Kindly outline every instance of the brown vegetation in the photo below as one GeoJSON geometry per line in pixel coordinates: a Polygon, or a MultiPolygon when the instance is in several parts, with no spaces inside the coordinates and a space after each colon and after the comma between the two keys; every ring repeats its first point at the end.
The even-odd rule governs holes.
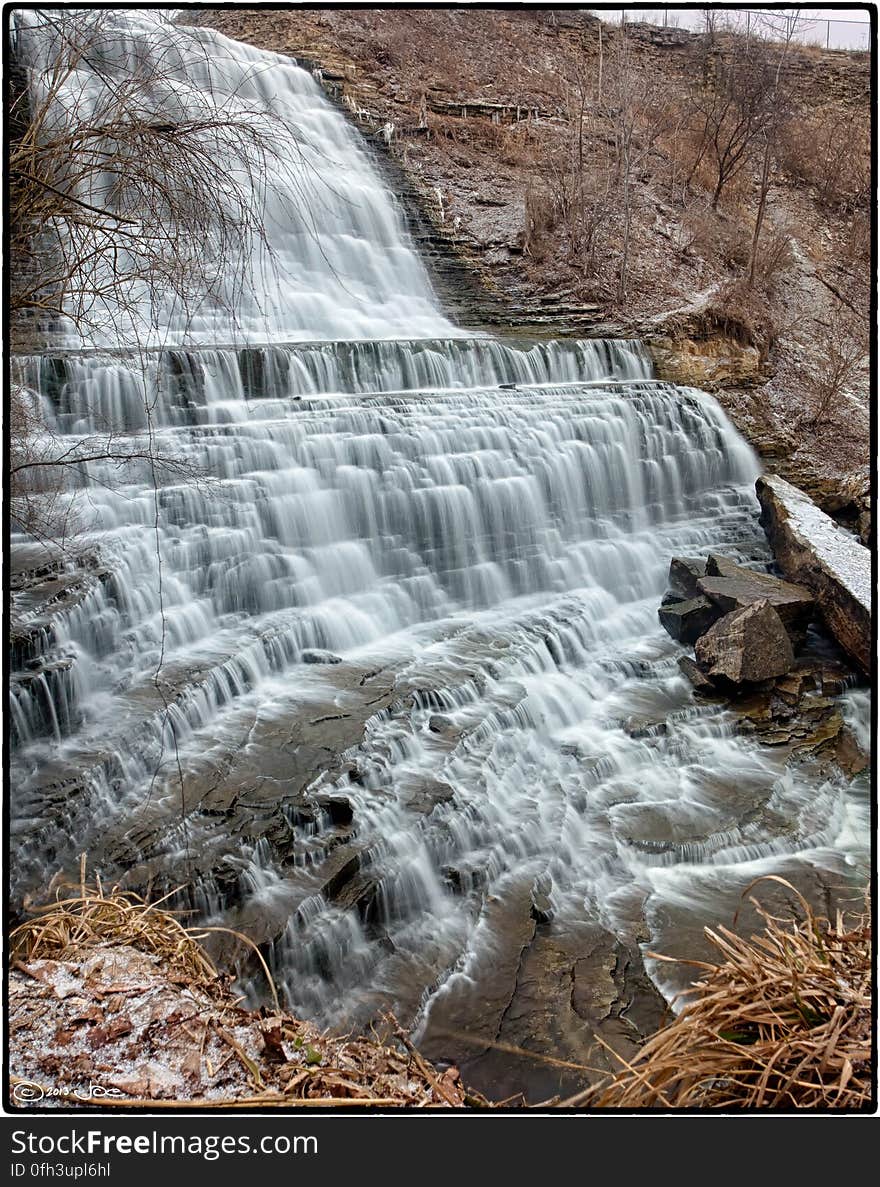
{"type": "Polygon", "coordinates": [[[333,1106],[442,1108],[489,1107],[487,1100],[463,1088],[456,1068],[437,1070],[422,1057],[392,1018],[386,1019],[382,1037],[337,1037],[293,1017],[278,1006],[258,1013],[242,1009],[228,978],[219,975],[202,944],[213,928],[189,928],[158,903],[148,904],[130,892],[86,882],[84,862],[79,884],[56,886],[57,899],[29,909],[33,916],[10,933],[10,1032],[14,1037],[11,1061],[13,1096],[17,1104],[40,1101],[51,1090],[56,1102],[70,1107],[95,1101],[81,1095],[78,1085],[96,1078],[111,1090],[100,1096],[101,1107],[154,1109],[158,1107],[328,1108],[333,1106]]]}
{"type": "Polygon", "coordinates": [[[724,927],[705,932],[720,957],[717,964],[688,962],[701,971],[679,1016],[646,1043],[637,1058],[611,1081],[592,1090],[577,1102],[594,1108],[815,1109],[863,1109],[871,1106],[871,995],[873,962],[869,915],[845,918],[839,912],[834,922],[818,917],[791,885],[774,876],[798,897],[802,915],[793,921],[774,917],[751,899],[765,923],[764,933],[747,939],[724,927]]]}
{"type": "MultiPolygon", "coordinates": [[[[836,129],[845,127],[853,178],[839,180],[845,193],[835,209],[867,212],[868,141],[864,106],[854,114],[835,97],[816,105],[804,70],[813,71],[816,54],[797,45],[726,33],[712,21],[702,35],[683,33],[673,47],[656,50],[645,28],[615,29],[586,14],[548,10],[527,12],[338,10],[322,12],[223,12],[208,9],[192,16],[247,41],[328,64],[341,79],[336,91],[366,129],[393,123],[390,151],[401,159],[432,214],[437,210],[436,190],[443,191],[443,229],[465,254],[486,252],[493,281],[512,293],[564,293],[630,319],[711,286],[750,277],[749,287],[767,290],[766,273],[783,273],[778,214],[767,200],[772,187],[782,206],[790,185],[813,186],[820,204],[834,203],[836,129]]],[[[854,98],[867,82],[854,68],[854,98]]]]}
{"type": "MultiPolygon", "coordinates": [[[[10,934],[10,1016],[12,1084],[19,1104],[51,1073],[56,1076],[58,1103],[81,1104],[76,1085],[101,1062],[103,1083],[123,1085],[100,1104],[117,1108],[195,1107],[324,1108],[333,1106],[487,1108],[490,1102],[464,1088],[454,1067],[441,1072],[424,1059],[391,1017],[374,1037],[334,1037],[278,1008],[253,1012],[241,1008],[228,979],[219,975],[202,945],[212,928],[187,928],[174,914],[129,893],[86,882],[84,865],[79,884],[55,886],[55,900],[27,908],[32,917],[10,934]]],[[[720,955],[717,963],[688,962],[700,973],[680,1014],[612,1078],[553,1106],[570,1108],[861,1109],[871,1104],[871,929],[868,915],[820,919],[789,882],[771,877],[796,895],[800,909],[794,919],[775,918],[751,898],[766,928],[748,939],[722,926],[705,933],[720,955]]]]}

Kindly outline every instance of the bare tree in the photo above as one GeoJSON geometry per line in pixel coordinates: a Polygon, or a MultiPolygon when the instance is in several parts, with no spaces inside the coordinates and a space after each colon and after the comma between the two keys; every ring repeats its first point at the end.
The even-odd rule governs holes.
{"type": "Polygon", "coordinates": [[[251,110],[233,95],[189,88],[184,101],[179,98],[180,58],[175,49],[184,38],[190,52],[204,52],[190,30],[158,25],[150,55],[127,61],[130,49],[112,11],[53,8],[17,14],[11,32],[13,53],[28,66],[29,83],[14,95],[9,116],[19,133],[10,146],[8,163],[11,267],[10,312],[20,337],[25,315],[36,316],[43,328],[72,324],[83,336],[110,317],[131,338],[134,303],[156,301],[171,292],[183,311],[199,302],[229,300],[220,276],[243,257],[242,243],[264,234],[255,198],[265,180],[272,153],[272,123],[265,111],[251,110]],[[96,85],[82,85],[84,69],[96,85]]]}
{"type": "Polygon", "coordinates": [[[630,43],[623,28],[614,48],[614,53],[607,72],[603,100],[600,109],[613,130],[616,166],[616,184],[622,227],[621,235],[622,245],[615,290],[616,302],[622,305],[626,298],[633,216],[634,183],[644,172],[661,134],[671,126],[672,118],[668,102],[660,101],[645,72],[637,68],[632,60],[630,43]]]}
{"type": "Polygon", "coordinates": [[[803,26],[797,9],[791,14],[787,14],[785,20],[785,31],[777,59],[769,100],[770,115],[761,132],[763,148],[757,207],[750,251],[747,287],[752,288],[755,283],[759,244],[773,177],[772,165],[779,148],[782,130],[790,117],[791,97],[783,84],[784,76],[783,72],[792,42],[803,26]]]}
{"type": "MultiPolygon", "coordinates": [[[[144,333],[161,327],[160,309],[172,306],[184,324],[192,311],[213,307],[227,311],[234,325],[235,292],[245,283],[255,247],[268,251],[261,213],[269,177],[285,167],[272,151],[275,136],[297,134],[243,98],[240,85],[218,92],[212,87],[206,48],[192,30],[156,20],[149,53],[137,52],[117,11],[50,8],[14,13],[10,33],[13,62],[8,161],[9,211],[9,304],[13,346],[27,350],[59,329],[86,341],[97,331],[114,337],[138,356],[144,333]],[[197,69],[201,57],[206,86],[182,88],[184,71],[197,69]]],[[[71,493],[86,487],[89,465],[111,463],[121,484],[143,465],[157,482],[202,477],[188,461],[162,453],[153,432],[160,393],[147,384],[148,367],[142,357],[142,430],[127,434],[116,424],[77,442],[53,432],[41,414],[39,400],[22,384],[14,384],[10,420],[12,518],[18,528],[39,540],[59,542],[76,523],[71,493]]]]}
{"type": "Polygon", "coordinates": [[[711,163],[714,180],[710,206],[716,211],[724,190],[746,165],[773,117],[773,75],[763,42],[731,36],[722,48],[716,48],[714,42],[704,41],[698,50],[700,57],[694,76],[698,81],[691,92],[690,101],[697,129],[697,148],[688,181],[692,180],[704,159],[711,163]]]}

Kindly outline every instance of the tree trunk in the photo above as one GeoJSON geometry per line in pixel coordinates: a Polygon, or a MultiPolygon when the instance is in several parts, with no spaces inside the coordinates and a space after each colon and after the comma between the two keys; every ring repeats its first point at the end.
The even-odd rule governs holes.
{"type": "Polygon", "coordinates": [[[748,279],[748,288],[752,289],[754,285],[759,241],[766,209],[766,205],[770,187],[770,173],[771,151],[769,135],[765,143],[765,149],[762,170],[759,200],[756,216],[751,248],[748,279]]]}
{"type": "Polygon", "coordinates": [[[623,210],[624,216],[624,230],[623,249],[617,291],[617,303],[622,306],[625,302],[631,220],[630,181],[630,168],[628,158],[625,165],[623,210]]]}

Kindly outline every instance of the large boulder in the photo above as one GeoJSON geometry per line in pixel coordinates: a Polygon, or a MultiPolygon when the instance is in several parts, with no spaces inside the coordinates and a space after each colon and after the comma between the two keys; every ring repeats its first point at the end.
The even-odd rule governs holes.
{"type": "Polygon", "coordinates": [[[661,624],[671,637],[682,643],[691,645],[721,617],[724,612],[704,595],[689,599],[689,600],[665,603],[659,608],[658,614],[661,624]]]}
{"type": "Polygon", "coordinates": [[[695,651],[696,661],[703,673],[714,681],[727,682],[734,685],[750,684],[772,679],[786,674],[794,665],[794,654],[790,638],[777,611],[768,600],[764,599],[725,615],[697,640],[695,651]]]}
{"type": "Polygon", "coordinates": [[[841,528],[798,489],[775,475],[767,475],[757,480],[756,487],[761,507],[761,522],[782,571],[789,578],[808,588],[814,595],[826,624],[839,643],[865,672],[870,672],[872,652],[871,612],[872,602],[871,554],[857,539],[841,528]]]}
{"type": "Polygon", "coordinates": [[[696,582],[707,574],[707,561],[700,558],[673,557],[670,563],[668,579],[670,589],[685,599],[691,599],[699,596],[699,590],[696,582]]]}
{"type": "Polygon", "coordinates": [[[705,566],[705,572],[700,576],[705,577],[735,578],[755,572],[721,554],[709,554],[705,566]]]}
{"type": "Polygon", "coordinates": [[[697,582],[700,593],[707,597],[725,614],[745,608],[759,601],[767,601],[774,607],[796,647],[802,646],[815,608],[815,600],[810,590],[802,585],[796,585],[767,574],[750,569],[723,558],[712,556],[707,565],[707,575],[697,582]]]}

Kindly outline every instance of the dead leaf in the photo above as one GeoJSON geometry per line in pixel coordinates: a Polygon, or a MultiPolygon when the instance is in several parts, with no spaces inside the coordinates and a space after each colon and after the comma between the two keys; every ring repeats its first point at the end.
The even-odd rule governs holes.
{"type": "Polygon", "coordinates": [[[187,1078],[197,1082],[201,1080],[201,1060],[200,1053],[196,1050],[191,1050],[186,1053],[181,1064],[181,1072],[187,1078]]]}
{"type": "Polygon", "coordinates": [[[132,1023],[126,1018],[122,1017],[114,1020],[105,1026],[97,1026],[88,1034],[88,1042],[93,1048],[117,1041],[120,1038],[132,1032],[134,1028],[132,1023]]]}

